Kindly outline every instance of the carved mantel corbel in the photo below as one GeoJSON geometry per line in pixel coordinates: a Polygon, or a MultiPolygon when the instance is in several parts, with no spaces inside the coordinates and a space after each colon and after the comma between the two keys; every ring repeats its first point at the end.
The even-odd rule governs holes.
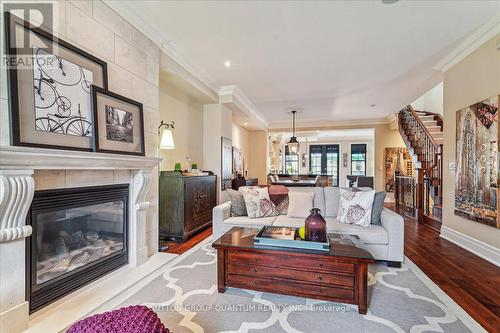
{"type": "Polygon", "coordinates": [[[139,170],[133,174],[133,202],[135,206],[135,209],[140,210],[148,208],[150,206],[150,202],[146,201],[147,195],[151,187],[152,175],[151,171],[147,170],[139,170]]]}
{"type": "Polygon", "coordinates": [[[6,242],[27,237],[31,235],[32,231],[32,227],[26,224],[26,216],[30,207],[33,198],[35,187],[33,176],[33,170],[0,170],[0,242],[6,242]]]}

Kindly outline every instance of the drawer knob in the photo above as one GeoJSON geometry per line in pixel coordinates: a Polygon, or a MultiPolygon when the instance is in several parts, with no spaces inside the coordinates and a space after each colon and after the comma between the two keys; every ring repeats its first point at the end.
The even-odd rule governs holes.
{"type": "Polygon", "coordinates": [[[318,280],[321,281],[323,280],[323,277],[321,276],[317,276],[318,280]]]}
{"type": "Polygon", "coordinates": [[[253,268],[253,272],[256,273],[258,270],[255,268],[253,268]]]}
{"type": "Polygon", "coordinates": [[[317,288],[316,293],[321,294],[322,294],[322,290],[320,289],[318,289],[317,288]]]}
{"type": "Polygon", "coordinates": [[[321,262],[319,265],[320,268],[323,268],[323,264],[321,262]]]}
{"type": "Polygon", "coordinates": [[[258,258],[257,257],[253,257],[254,261],[258,261],[258,258]]]}
{"type": "Polygon", "coordinates": [[[253,286],[254,285],[257,285],[259,283],[256,281],[252,281],[253,286]]]}

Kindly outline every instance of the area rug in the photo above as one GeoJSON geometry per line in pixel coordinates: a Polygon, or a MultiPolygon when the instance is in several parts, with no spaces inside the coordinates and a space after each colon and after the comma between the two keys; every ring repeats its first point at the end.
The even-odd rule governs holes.
{"type": "Polygon", "coordinates": [[[231,288],[221,295],[216,289],[216,251],[211,248],[211,241],[207,240],[181,256],[129,292],[117,307],[139,304],[148,306],[155,310],[164,324],[174,333],[187,332],[227,333],[268,332],[314,333],[337,332],[347,333],[352,332],[412,332],[485,332],[485,330],[457,305],[407,258],[401,268],[389,268],[383,263],[372,264],[369,268],[368,314],[360,315],[356,306],[260,292],[231,288]]]}

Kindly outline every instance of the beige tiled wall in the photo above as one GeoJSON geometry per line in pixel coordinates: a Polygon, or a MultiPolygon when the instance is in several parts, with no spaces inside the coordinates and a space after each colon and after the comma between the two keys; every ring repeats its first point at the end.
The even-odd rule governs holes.
{"type": "MultiPolygon", "coordinates": [[[[84,50],[106,61],[108,65],[108,85],[110,90],[143,103],[144,107],[145,137],[146,156],[156,156],[157,126],[159,122],[159,47],[126,21],[100,0],[93,0],[72,1],[57,1],[58,6],[54,13],[56,25],[52,28],[59,37],[84,50]]],[[[45,189],[123,183],[130,182],[130,171],[117,171],[41,170],[35,172],[35,179],[36,189],[45,189]]],[[[147,232],[149,251],[150,256],[156,252],[158,244],[158,226],[157,222],[158,208],[158,185],[156,168],[153,172],[153,184],[147,199],[153,204],[148,210],[148,227],[147,232]]],[[[2,65],[0,72],[0,144],[5,145],[11,144],[9,138],[7,85],[5,71],[2,65]]],[[[3,29],[2,31],[1,51],[4,55],[3,29]]]]}

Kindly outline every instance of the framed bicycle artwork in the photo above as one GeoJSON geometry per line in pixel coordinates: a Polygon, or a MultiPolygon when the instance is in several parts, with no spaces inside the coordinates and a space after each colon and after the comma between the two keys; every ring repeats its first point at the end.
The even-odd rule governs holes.
{"type": "Polygon", "coordinates": [[[95,151],[98,152],[137,155],[145,156],[144,135],[143,104],[141,103],[98,87],[92,85],[91,89],[94,125],[95,151]]]}
{"type": "Polygon", "coordinates": [[[93,131],[92,110],[90,90],[92,85],[107,89],[107,63],[84,51],[54,36],[46,28],[36,27],[12,14],[5,12],[7,40],[7,50],[9,57],[9,70],[11,125],[12,145],[89,151],[93,151],[93,131]]]}

